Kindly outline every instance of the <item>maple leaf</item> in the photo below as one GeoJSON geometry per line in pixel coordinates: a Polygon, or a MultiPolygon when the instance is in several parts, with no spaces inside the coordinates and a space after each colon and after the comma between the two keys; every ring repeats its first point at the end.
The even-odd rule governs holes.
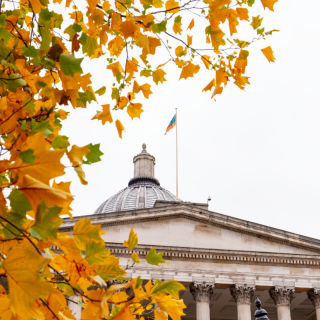
{"type": "Polygon", "coordinates": [[[177,58],[176,58],[175,62],[178,67],[179,68],[180,68],[184,67],[187,63],[187,62],[180,60],[177,58]]]}
{"type": "Polygon", "coordinates": [[[153,72],[152,77],[153,75],[153,80],[156,84],[157,86],[159,82],[164,83],[162,82],[167,81],[164,77],[165,73],[166,74],[162,69],[158,69],[154,71],[153,72]]]}
{"type": "Polygon", "coordinates": [[[203,55],[201,58],[202,61],[207,69],[209,70],[210,65],[211,65],[210,61],[210,57],[206,55],[203,55]]]}
{"type": "Polygon", "coordinates": [[[126,273],[119,264],[119,259],[112,255],[111,254],[105,262],[101,265],[92,265],[100,277],[106,281],[116,278],[118,276],[124,276],[126,273]]]}
{"type": "Polygon", "coordinates": [[[88,147],[87,146],[81,147],[79,147],[75,145],[73,145],[71,149],[67,154],[68,157],[70,161],[74,167],[79,166],[81,165],[83,161],[83,157],[87,155],[90,151],[88,147]]]}
{"type": "Polygon", "coordinates": [[[150,90],[151,86],[151,85],[146,83],[146,84],[140,86],[140,88],[144,96],[144,97],[148,99],[150,94],[154,93],[150,90]]]}
{"type": "Polygon", "coordinates": [[[273,9],[274,4],[279,0],[261,0],[261,2],[265,10],[266,6],[269,10],[274,11],[274,7],[273,9]]]}
{"type": "Polygon", "coordinates": [[[46,184],[48,184],[51,179],[58,177],[64,174],[64,170],[65,166],[60,163],[60,160],[65,152],[61,149],[51,150],[48,148],[49,146],[43,138],[43,132],[38,133],[29,137],[23,145],[21,151],[33,150],[32,156],[36,157],[31,164],[26,163],[20,158],[16,160],[11,169],[14,178],[26,174],[46,184]]]}
{"type": "Polygon", "coordinates": [[[275,58],[273,54],[272,48],[269,46],[263,49],[261,49],[262,52],[268,60],[270,64],[270,62],[275,62],[276,59],[275,58]]]}
{"type": "Polygon", "coordinates": [[[179,80],[183,78],[186,79],[190,77],[192,77],[197,73],[199,72],[200,68],[200,66],[199,65],[195,65],[193,64],[189,61],[187,65],[183,67],[179,80]]]}
{"type": "Polygon", "coordinates": [[[44,258],[33,249],[31,249],[24,247],[14,247],[9,253],[2,265],[6,272],[10,293],[10,300],[14,311],[23,318],[30,315],[33,302],[37,299],[40,298],[46,299],[54,290],[49,283],[41,279],[40,272],[49,260],[44,258]]]}
{"type": "Polygon", "coordinates": [[[111,70],[113,72],[113,76],[115,76],[120,73],[124,73],[124,71],[120,63],[118,61],[114,63],[107,66],[107,69],[111,70]]]}
{"type": "Polygon", "coordinates": [[[128,240],[124,241],[123,245],[129,248],[129,250],[133,250],[138,244],[138,240],[137,233],[134,232],[133,227],[132,227],[130,232],[128,240]]]}
{"type": "Polygon", "coordinates": [[[135,25],[133,21],[127,19],[127,20],[121,23],[119,29],[123,35],[125,39],[130,38],[128,37],[133,37],[135,33],[138,29],[135,25]]]}
{"type": "Polygon", "coordinates": [[[63,220],[64,219],[58,218],[62,208],[56,206],[47,208],[45,202],[39,203],[35,217],[35,220],[31,228],[31,235],[39,239],[46,241],[53,239],[57,237],[57,231],[58,227],[62,224],[63,220]]]}
{"type": "Polygon", "coordinates": [[[91,221],[88,217],[84,219],[80,220],[74,225],[73,231],[74,229],[73,236],[74,240],[76,244],[80,250],[85,250],[86,244],[91,242],[94,241],[97,243],[103,241],[100,236],[100,231],[101,225],[93,225],[92,226],[91,221]]]}
{"type": "Polygon", "coordinates": [[[130,103],[127,108],[127,112],[131,118],[132,120],[136,117],[140,119],[140,116],[143,111],[142,106],[140,103],[130,103]]]}
{"type": "Polygon", "coordinates": [[[245,73],[245,71],[247,64],[247,59],[249,55],[249,52],[246,50],[241,49],[239,55],[239,56],[236,60],[234,67],[241,71],[243,73],[245,73]]]}
{"type": "Polygon", "coordinates": [[[108,50],[110,51],[110,55],[113,56],[119,57],[125,45],[125,42],[121,36],[116,36],[113,40],[109,41],[108,46],[108,50]]]}
{"type": "Polygon", "coordinates": [[[172,280],[164,282],[160,283],[157,283],[154,287],[151,292],[151,294],[170,294],[175,299],[179,299],[179,293],[181,290],[185,290],[185,287],[181,284],[175,280],[172,280]]]}
{"type": "Polygon", "coordinates": [[[195,22],[194,24],[194,19],[192,19],[187,29],[187,30],[190,29],[191,30],[194,26],[195,22]]]}
{"type": "Polygon", "coordinates": [[[159,263],[165,263],[165,262],[162,258],[163,253],[162,252],[158,253],[156,253],[156,248],[151,248],[153,249],[150,249],[146,257],[146,260],[149,264],[159,266],[159,263]]]}
{"type": "Polygon", "coordinates": [[[187,42],[188,46],[192,45],[192,38],[194,37],[187,35],[187,42]]]}
{"type": "Polygon", "coordinates": [[[203,92],[207,91],[211,91],[212,87],[216,86],[215,85],[215,79],[213,79],[213,80],[209,82],[209,84],[201,91],[203,92]]]}
{"type": "Polygon", "coordinates": [[[91,120],[98,119],[96,120],[101,120],[103,125],[108,121],[110,123],[114,122],[113,121],[112,116],[110,110],[110,104],[104,104],[106,105],[102,105],[103,112],[99,111],[97,113],[91,120]]]}
{"type": "Polygon", "coordinates": [[[259,26],[260,28],[263,19],[262,17],[261,19],[259,14],[258,16],[254,17],[252,17],[252,23],[250,24],[253,28],[255,31],[259,26]]]}
{"type": "Polygon", "coordinates": [[[166,10],[170,13],[176,13],[180,11],[179,2],[177,2],[174,0],[168,0],[165,5],[166,10]]]}
{"type": "Polygon", "coordinates": [[[238,14],[240,20],[244,20],[249,21],[248,9],[246,8],[236,8],[236,10],[238,14]]]}

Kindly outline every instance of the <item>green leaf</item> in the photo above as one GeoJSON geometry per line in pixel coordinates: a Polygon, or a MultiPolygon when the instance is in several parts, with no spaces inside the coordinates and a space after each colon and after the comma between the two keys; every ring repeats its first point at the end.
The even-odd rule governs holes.
{"type": "Polygon", "coordinates": [[[250,24],[254,29],[255,31],[259,26],[260,28],[263,19],[262,17],[261,19],[259,14],[258,16],[254,17],[252,17],[252,23],[250,24]]]}
{"type": "Polygon", "coordinates": [[[29,164],[33,164],[36,158],[37,157],[33,154],[34,150],[32,149],[28,149],[28,150],[20,152],[19,154],[19,158],[25,163],[29,164]]]}
{"type": "Polygon", "coordinates": [[[143,282],[141,279],[141,276],[138,276],[135,289],[139,289],[141,286],[143,282]]]}
{"type": "Polygon", "coordinates": [[[100,144],[93,145],[91,142],[88,146],[87,144],[87,146],[90,151],[86,156],[87,161],[83,161],[83,164],[88,164],[95,163],[101,161],[101,159],[100,157],[104,154],[98,149],[100,148],[100,144]]]}
{"type": "Polygon", "coordinates": [[[4,27],[0,27],[0,38],[3,39],[5,44],[7,45],[8,42],[11,37],[12,37],[9,31],[7,31],[4,27]]]}
{"type": "Polygon", "coordinates": [[[117,88],[112,88],[112,94],[111,95],[112,99],[117,100],[118,100],[119,96],[119,89],[117,88]]]}
{"type": "Polygon", "coordinates": [[[0,25],[1,27],[5,27],[6,23],[5,21],[6,15],[5,14],[1,14],[0,17],[0,25]]]}
{"type": "Polygon", "coordinates": [[[87,105],[87,102],[89,102],[89,105],[92,101],[96,101],[96,98],[93,90],[91,86],[88,86],[85,92],[79,92],[79,99],[77,99],[77,104],[78,102],[79,107],[83,107],[84,109],[87,105]]]}
{"type": "Polygon", "coordinates": [[[160,33],[166,31],[166,27],[167,21],[162,21],[161,23],[155,24],[152,25],[152,31],[156,33],[160,33]]]}
{"type": "Polygon", "coordinates": [[[8,62],[4,60],[2,60],[1,63],[1,65],[3,65],[11,68],[15,70],[19,70],[18,69],[15,65],[8,62]]]}
{"type": "Polygon", "coordinates": [[[106,87],[104,86],[102,87],[96,91],[94,92],[100,96],[104,94],[106,91],[106,87]]]}
{"type": "Polygon", "coordinates": [[[153,249],[150,249],[146,257],[146,259],[149,264],[159,266],[159,263],[165,263],[165,262],[162,258],[163,252],[157,253],[156,252],[156,248],[151,248],[153,249]]]}
{"type": "Polygon", "coordinates": [[[34,58],[38,57],[38,50],[33,46],[28,46],[30,47],[23,46],[22,48],[24,51],[23,55],[25,55],[25,56],[34,58]]]}
{"type": "Polygon", "coordinates": [[[82,26],[80,25],[75,23],[75,24],[72,25],[73,28],[75,32],[81,32],[82,30],[82,26]]]}
{"type": "Polygon", "coordinates": [[[258,35],[262,35],[264,32],[265,28],[263,27],[264,28],[259,28],[257,29],[257,33],[258,35]]]}
{"type": "Polygon", "coordinates": [[[69,25],[64,31],[64,33],[69,35],[69,39],[71,42],[73,38],[76,33],[75,29],[74,29],[73,25],[69,25]]]}
{"type": "Polygon", "coordinates": [[[10,205],[12,209],[13,212],[23,216],[24,217],[26,216],[26,212],[32,210],[32,208],[28,200],[24,194],[20,191],[16,189],[14,190],[12,190],[8,198],[10,201],[10,205]]]}
{"type": "Polygon", "coordinates": [[[89,265],[96,264],[103,264],[106,258],[107,259],[110,254],[110,251],[105,248],[105,243],[103,242],[98,242],[92,241],[88,243],[87,243],[85,248],[86,258],[89,264],[89,265]]]}
{"type": "Polygon", "coordinates": [[[69,296],[74,295],[74,293],[75,293],[70,285],[64,283],[60,283],[57,285],[58,289],[62,291],[64,295],[69,296]]]}
{"type": "Polygon", "coordinates": [[[150,70],[143,70],[140,72],[140,76],[144,76],[147,77],[152,76],[152,71],[150,70]]]}
{"type": "Polygon", "coordinates": [[[255,0],[248,0],[248,6],[251,7],[252,7],[253,3],[254,5],[255,0]]]}
{"type": "Polygon", "coordinates": [[[185,288],[182,284],[175,280],[169,280],[171,281],[162,282],[158,282],[155,286],[152,291],[153,294],[170,294],[172,295],[174,299],[179,299],[179,291],[184,290],[185,290],[185,288]]]}
{"type": "Polygon", "coordinates": [[[72,77],[74,76],[74,73],[78,73],[82,74],[84,72],[83,71],[80,65],[83,60],[83,58],[75,58],[74,54],[61,54],[59,59],[61,70],[65,75],[68,75],[72,77]]]}
{"type": "Polygon", "coordinates": [[[43,88],[47,86],[47,84],[41,81],[38,81],[37,84],[39,87],[43,88]]]}
{"type": "Polygon", "coordinates": [[[82,49],[83,53],[87,53],[89,57],[93,56],[95,53],[95,51],[98,47],[98,43],[96,38],[88,36],[86,39],[86,41],[84,45],[83,43],[82,49]]]}
{"type": "Polygon", "coordinates": [[[265,32],[265,35],[272,35],[273,32],[278,32],[281,30],[277,30],[275,29],[267,32],[265,32]]]}
{"type": "Polygon", "coordinates": [[[119,265],[119,258],[115,258],[114,256],[109,256],[109,258],[103,265],[99,265],[94,268],[99,276],[106,281],[116,278],[116,277],[125,275],[126,273],[119,265]]]}
{"type": "Polygon", "coordinates": [[[175,16],[174,23],[179,24],[177,23],[181,23],[182,18],[180,15],[176,17],[175,16]]]}
{"type": "Polygon", "coordinates": [[[38,206],[35,218],[35,221],[30,230],[32,236],[42,240],[46,241],[57,238],[57,230],[62,223],[63,219],[59,217],[60,211],[61,213],[62,208],[55,206],[47,207],[43,200],[38,206]]]}
{"type": "Polygon", "coordinates": [[[44,135],[45,137],[49,135],[54,131],[52,127],[50,126],[50,122],[49,120],[45,121],[42,121],[38,122],[33,119],[32,118],[31,125],[31,130],[27,132],[29,136],[33,135],[39,132],[44,131],[44,135]]]}
{"type": "Polygon", "coordinates": [[[57,136],[53,138],[52,143],[52,147],[55,149],[65,149],[67,152],[67,149],[70,145],[69,141],[67,136],[57,136]]]}
{"type": "Polygon", "coordinates": [[[42,30],[41,35],[42,38],[41,43],[40,50],[45,50],[49,49],[49,48],[51,41],[51,21],[48,21],[44,23],[45,28],[42,30]]]}
{"type": "Polygon", "coordinates": [[[8,78],[12,80],[8,80],[7,84],[8,88],[8,90],[12,92],[16,92],[18,87],[22,86],[26,86],[27,85],[26,81],[22,78],[20,74],[10,74],[8,78]]]}

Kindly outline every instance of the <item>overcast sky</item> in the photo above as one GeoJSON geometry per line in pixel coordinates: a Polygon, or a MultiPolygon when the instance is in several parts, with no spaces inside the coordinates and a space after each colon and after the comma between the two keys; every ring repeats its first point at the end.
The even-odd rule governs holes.
{"type": "MultiPolygon", "coordinates": [[[[309,0],[303,4],[299,0],[280,1],[274,5],[275,12],[263,11],[261,3],[254,4],[254,13],[265,16],[263,23],[267,30],[276,28],[282,31],[264,41],[258,42],[249,48],[250,54],[246,75],[250,76],[250,84],[244,92],[231,83],[215,101],[210,99],[211,94],[200,92],[214,76],[213,72],[204,70],[191,79],[178,81],[180,70],[169,64],[163,68],[167,73],[165,85],[152,86],[153,95],[147,100],[138,95],[146,110],[139,119],[131,120],[124,110],[114,114],[114,121],[118,117],[125,126],[124,138],[119,140],[114,124],[101,125],[97,120],[90,120],[101,107],[93,103],[86,109],[69,110],[72,115],[64,124],[66,128],[62,132],[70,137],[71,144],[82,146],[91,143],[100,143],[104,155],[101,162],[84,168],[89,183],[86,187],[80,184],[73,169],[68,169],[64,181],[73,180],[71,189],[76,198],[72,205],[74,215],[91,215],[103,201],[127,186],[128,181],[133,177],[133,157],[140,152],[142,143],[147,143],[147,151],[156,157],[156,175],[162,186],[175,194],[175,129],[163,136],[177,106],[179,118],[179,196],[183,201],[204,202],[211,196],[210,210],[235,217],[263,224],[319,239],[320,205],[320,162],[319,139],[320,135],[319,60],[319,20],[320,0],[309,0]],[[277,63],[269,63],[259,50],[269,45],[273,48],[277,63]]],[[[106,63],[104,58],[97,61],[85,61],[83,70],[93,75],[95,91],[104,84],[109,91],[112,83],[111,72],[105,69],[106,63]]],[[[193,33],[195,43],[204,43],[203,27],[196,26],[193,33]]],[[[245,32],[247,41],[251,39],[253,30],[247,31],[240,26],[239,31],[245,32]]],[[[168,59],[164,50],[159,65],[168,59]]],[[[110,103],[109,94],[99,102],[110,103]]],[[[179,43],[171,43],[175,48],[179,43]]]]}

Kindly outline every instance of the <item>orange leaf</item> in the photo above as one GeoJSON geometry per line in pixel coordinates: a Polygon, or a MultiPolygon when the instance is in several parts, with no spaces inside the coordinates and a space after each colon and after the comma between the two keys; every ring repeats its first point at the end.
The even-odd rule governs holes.
{"type": "Polygon", "coordinates": [[[266,6],[269,10],[274,11],[273,7],[274,5],[278,0],[261,0],[262,4],[265,10],[266,6]]]}
{"type": "Polygon", "coordinates": [[[193,36],[191,36],[187,35],[187,42],[188,46],[192,45],[192,40],[193,36]]]}
{"type": "Polygon", "coordinates": [[[240,19],[241,20],[245,20],[249,21],[248,10],[247,8],[236,8],[236,10],[240,19]]]}
{"type": "Polygon", "coordinates": [[[176,13],[180,11],[179,4],[180,3],[173,0],[170,0],[166,2],[165,6],[167,11],[169,11],[169,13],[176,13]]]}
{"type": "Polygon", "coordinates": [[[117,119],[115,123],[118,133],[119,136],[122,140],[122,131],[124,131],[124,127],[120,121],[118,120],[117,119]]]}
{"type": "Polygon", "coordinates": [[[153,80],[156,84],[157,86],[160,80],[161,84],[162,83],[167,80],[164,77],[165,73],[166,74],[162,69],[158,69],[154,71],[153,72],[153,80]]]}
{"type": "Polygon", "coordinates": [[[85,156],[90,152],[89,148],[87,146],[81,147],[76,146],[78,145],[73,145],[71,149],[67,154],[68,157],[70,161],[74,167],[81,165],[84,157],[85,156]]]}
{"type": "Polygon", "coordinates": [[[146,98],[148,99],[150,94],[154,93],[150,90],[151,86],[150,84],[145,84],[141,86],[140,87],[140,88],[142,92],[145,97],[146,98]]]}
{"type": "Polygon", "coordinates": [[[184,67],[183,67],[179,80],[183,78],[186,79],[190,77],[192,77],[200,70],[200,66],[199,65],[195,65],[193,64],[189,61],[188,63],[189,64],[184,67]]]}
{"type": "Polygon", "coordinates": [[[187,30],[190,29],[191,30],[194,26],[194,20],[193,18],[189,25],[187,29],[187,30]]]}
{"type": "Polygon", "coordinates": [[[112,116],[110,112],[110,104],[104,104],[106,105],[102,105],[103,111],[98,111],[97,114],[90,120],[98,119],[96,120],[101,120],[103,125],[108,121],[110,123],[114,122],[113,121],[112,116]]]}
{"type": "Polygon", "coordinates": [[[131,118],[132,120],[136,117],[140,119],[140,117],[141,113],[145,110],[142,109],[142,104],[138,103],[130,103],[127,108],[127,112],[131,118]]]}
{"type": "Polygon", "coordinates": [[[120,73],[124,73],[124,70],[119,62],[118,61],[114,63],[107,66],[107,69],[111,70],[113,72],[113,76],[115,76],[120,73]]]}
{"type": "Polygon", "coordinates": [[[273,52],[271,47],[269,46],[263,49],[261,49],[262,52],[268,60],[270,64],[270,62],[275,62],[276,59],[275,58],[273,55],[273,52]]]}
{"type": "Polygon", "coordinates": [[[206,55],[203,55],[201,58],[202,61],[207,69],[209,70],[209,66],[211,65],[210,61],[210,57],[206,55]]]}
{"type": "Polygon", "coordinates": [[[203,92],[207,91],[211,91],[212,87],[216,86],[215,85],[215,79],[214,79],[201,91],[203,92]]]}
{"type": "Polygon", "coordinates": [[[123,22],[120,25],[119,29],[122,33],[125,39],[130,38],[128,37],[133,37],[135,33],[138,29],[135,24],[134,24],[132,20],[127,20],[123,22]]]}

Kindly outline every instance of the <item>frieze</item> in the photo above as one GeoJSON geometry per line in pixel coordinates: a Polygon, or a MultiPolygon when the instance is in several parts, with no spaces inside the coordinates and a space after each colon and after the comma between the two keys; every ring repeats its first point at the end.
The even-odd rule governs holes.
{"type": "MultiPolygon", "coordinates": [[[[230,253],[218,252],[218,250],[211,250],[207,252],[203,251],[191,251],[187,249],[177,248],[176,249],[172,247],[168,248],[162,246],[156,248],[161,251],[165,260],[193,261],[212,262],[216,262],[232,264],[240,264],[280,266],[287,266],[309,268],[319,268],[320,264],[320,259],[313,259],[303,258],[303,259],[292,256],[285,256],[285,254],[276,254],[276,257],[268,256],[262,253],[249,256],[249,253],[230,253]]],[[[107,243],[106,246],[111,252],[113,254],[118,257],[128,257],[129,251],[120,244],[115,244],[107,243]]],[[[143,248],[136,247],[133,251],[137,253],[141,258],[145,257],[152,246],[143,246],[143,248]]]]}

